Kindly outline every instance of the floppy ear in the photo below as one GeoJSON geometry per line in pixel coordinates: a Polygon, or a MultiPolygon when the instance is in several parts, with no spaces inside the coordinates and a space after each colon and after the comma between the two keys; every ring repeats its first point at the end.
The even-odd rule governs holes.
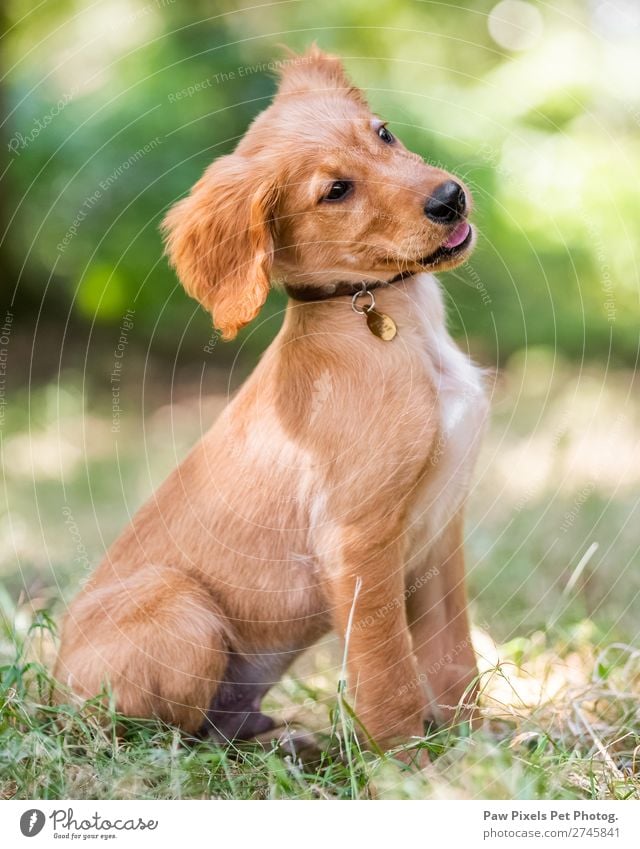
{"type": "Polygon", "coordinates": [[[267,298],[274,246],[270,223],[278,193],[273,182],[258,180],[248,159],[232,153],[214,162],[195,185],[189,196],[172,207],[162,223],[167,253],[186,291],[212,313],[214,322],[224,339],[233,339],[238,331],[255,317],[267,298]]]}
{"type": "Polygon", "coordinates": [[[366,99],[362,91],[353,84],[345,72],[341,59],[334,55],[323,52],[314,42],[304,54],[298,55],[290,51],[279,67],[280,79],[278,90],[278,95],[285,95],[326,90],[337,90],[347,94],[366,105],[366,99]]]}

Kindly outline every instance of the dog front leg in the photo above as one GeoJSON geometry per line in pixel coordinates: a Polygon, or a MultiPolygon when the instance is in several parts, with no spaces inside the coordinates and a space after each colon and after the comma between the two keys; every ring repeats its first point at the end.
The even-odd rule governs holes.
{"type": "Polygon", "coordinates": [[[423,734],[422,716],[423,704],[416,661],[413,654],[404,601],[404,578],[401,546],[398,542],[380,543],[361,542],[361,532],[343,547],[340,567],[333,570],[328,584],[335,628],[346,641],[347,664],[351,696],[356,714],[367,735],[383,749],[423,734]]]}
{"type": "Polygon", "coordinates": [[[463,542],[463,518],[461,510],[450,522],[435,542],[422,568],[413,570],[406,590],[407,612],[425,703],[425,720],[442,725],[453,720],[472,717],[472,704],[477,696],[477,666],[470,634],[467,606],[463,542]]]}

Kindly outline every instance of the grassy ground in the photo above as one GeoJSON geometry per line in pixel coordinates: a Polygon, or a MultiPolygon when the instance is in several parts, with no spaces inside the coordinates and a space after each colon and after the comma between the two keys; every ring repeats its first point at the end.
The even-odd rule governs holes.
{"type": "Polygon", "coordinates": [[[140,409],[138,380],[131,362],[121,400],[120,432],[112,432],[111,392],[85,386],[79,374],[66,373],[60,382],[11,398],[2,439],[5,490],[0,507],[0,531],[5,542],[0,554],[0,798],[40,798],[640,798],[640,576],[637,529],[640,464],[637,441],[640,407],[630,374],[571,367],[531,350],[525,358],[515,359],[494,385],[493,417],[470,502],[467,546],[474,639],[480,662],[482,723],[472,734],[464,725],[434,732],[421,743],[432,755],[432,765],[419,775],[392,758],[358,751],[348,707],[339,696],[341,653],[334,639],[323,640],[268,696],[266,708],[300,731],[314,731],[324,754],[306,752],[298,742],[226,749],[183,739],[175,730],[152,723],[123,722],[107,709],[89,705],[83,710],[48,707],[56,625],[67,601],[132,512],[177,461],[226,401],[217,376],[206,372],[201,386],[183,382],[168,404],[168,377],[157,373],[146,383],[144,408],[140,409]]]}

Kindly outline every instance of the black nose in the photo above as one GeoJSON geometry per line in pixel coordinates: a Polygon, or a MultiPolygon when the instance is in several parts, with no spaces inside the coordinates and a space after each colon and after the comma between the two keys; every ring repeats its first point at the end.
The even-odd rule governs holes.
{"type": "Polygon", "coordinates": [[[432,195],[425,204],[424,211],[427,217],[437,223],[450,223],[461,216],[466,207],[466,197],[464,189],[453,180],[449,180],[436,188],[432,195]]]}

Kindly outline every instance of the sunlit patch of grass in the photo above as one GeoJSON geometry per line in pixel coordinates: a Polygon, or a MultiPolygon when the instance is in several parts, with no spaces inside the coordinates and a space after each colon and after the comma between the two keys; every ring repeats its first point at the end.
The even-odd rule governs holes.
{"type": "Polygon", "coordinates": [[[612,644],[601,650],[594,648],[592,624],[586,622],[553,642],[540,632],[528,640],[515,641],[497,649],[500,658],[494,667],[487,666],[482,698],[484,722],[499,738],[503,738],[514,757],[542,771],[539,779],[553,798],[582,794],[587,798],[640,798],[638,748],[640,744],[640,651],[623,644],[612,644]]]}

